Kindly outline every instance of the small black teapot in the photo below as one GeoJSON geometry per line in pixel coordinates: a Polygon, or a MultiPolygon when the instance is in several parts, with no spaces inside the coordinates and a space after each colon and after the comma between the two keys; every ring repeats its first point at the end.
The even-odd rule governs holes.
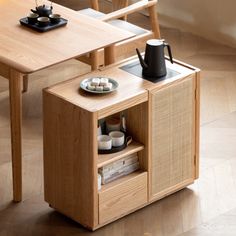
{"type": "Polygon", "coordinates": [[[43,16],[48,17],[51,13],[52,15],[52,9],[53,9],[52,5],[52,1],[50,6],[44,5],[46,4],[38,6],[37,4],[37,0],[36,3],[36,10],[32,9],[31,10],[32,12],[38,14],[39,16],[43,16]]]}
{"type": "Polygon", "coordinates": [[[167,73],[165,61],[164,48],[167,47],[171,63],[173,63],[172,55],[170,46],[163,40],[153,39],[146,41],[145,57],[143,59],[138,49],[136,49],[139,59],[141,65],[143,69],[142,71],[144,76],[152,77],[156,78],[165,76],[167,73]]]}

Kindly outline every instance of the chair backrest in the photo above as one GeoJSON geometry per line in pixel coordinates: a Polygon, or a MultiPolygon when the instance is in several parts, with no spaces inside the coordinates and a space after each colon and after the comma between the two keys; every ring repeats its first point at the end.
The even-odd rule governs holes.
{"type": "Polygon", "coordinates": [[[129,0],[112,0],[112,11],[114,11],[127,7],[129,4],[129,0]]]}
{"type": "MultiPolygon", "coordinates": [[[[160,38],[160,33],[158,20],[157,13],[157,0],[139,0],[139,1],[129,5],[127,0],[112,0],[112,10],[116,10],[107,14],[99,12],[94,9],[87,9],[81,10],[82,14],[99,19],[119,28],[132,32],[135,36],[129,39],[120,42],[115,44],[113,48],[116,49],[112,53],[115,55],[116,59],[123,59],[126,57],[130,57],[136,53],[135,49],[138,48],[140,49],[144,47],[147,40],[153,38],[160,38]],[[149,15],[149,19],[151,30],[147,30],[135,25],[128,22],[122,21],[119,19],[126,19],[128,15],[144,10],[144,9],[148,10],[149,15]]],[[[92,53],[88,56],[79,57],[81,58],[79,59],[85,63],[90,64],[93,70],[104,64],[104,57],[103,50],[98,50],[92,53]]],[[[92,1],[99,1],[97,0],[89,0],[92,1]]]]}
{"type": "Polygon", "coordinates": [[[149,10],[148,11],[151,23],[151,27],[155,38],[160,38],[160,32],[157,14],[157,0],[141,0],[132,4],[128,5],[128,0],[114,0],[112,1],[113,7],[113,9],[118,9],[101,17],[100,20],[105,21],[109,21],[115,19],[126,19],[127,16],[133,13],[141,11],[145,9],[149,10]]]}

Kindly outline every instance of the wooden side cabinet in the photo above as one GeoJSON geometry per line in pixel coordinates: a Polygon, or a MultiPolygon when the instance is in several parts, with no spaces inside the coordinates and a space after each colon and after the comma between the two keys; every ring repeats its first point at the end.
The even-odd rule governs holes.
{"type": "Polygon", "coordinates": [[[64,214],[88,228],[94,230],[136,210],[141,208],[192,183],[198,177],[199,115],[199,70],[195,68],[177,61],[172,65],[167,60],[167,66],[176,71],[176,75],[168,79],[155,83],[145,80],[123,70],[121,66],[137,61],[137,58],[58,84],[44,90],[43,94],[44,158],[44,169],[45,199],[51,207],[64,214]],[[112,116],[117,116],[121,112],[126,115],[127,123],[127,129],[134,140],[128,147],[118,153],[98,155],[97,134],[97,125],[100,120],[112,116]],[[140,169],[130,174],[104,185],[98,190],[97,178],[98,168],[137,152],[140,169]],[[94,76],[111,77],[119,83],[119,88],[115,92],[105,95],[96,95],[87,93],[79,89],[80,83],[83,79],[94,76]]]}

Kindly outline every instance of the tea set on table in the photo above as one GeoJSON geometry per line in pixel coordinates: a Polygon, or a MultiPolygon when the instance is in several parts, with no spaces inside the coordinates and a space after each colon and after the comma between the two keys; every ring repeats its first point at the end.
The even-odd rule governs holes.
{"type": "Polygon", "coordinates": [[[50,6],[44,5],[42,5],[38,6],[37,0],[36,1],[36,6],[35,10],[33,9],[31,9],[31,13],[29,13],[27,17],[30,24],[34,24],[38,22],[39,26],[45,26],[49,25],[50,21],[52,23],[56,23],[60,22],[60,20],[61,16],[58,14],[53,14],[52,9],[53,11],[52,1],[50,6]]]}
{"type": "Polygon", "coordinates": [[[20,23],[23,25],[41,32],[44,32],[67,24],[67,20],[61,17],[61,15],[56,13],[53,13],[53,9],[52,2],[50,2],[50,5],[38,5],[38,0],[35,0],[36,5],[35,9],[31,9],[31,12],[25,17],[21,19],[20,18],[20,23]]]}

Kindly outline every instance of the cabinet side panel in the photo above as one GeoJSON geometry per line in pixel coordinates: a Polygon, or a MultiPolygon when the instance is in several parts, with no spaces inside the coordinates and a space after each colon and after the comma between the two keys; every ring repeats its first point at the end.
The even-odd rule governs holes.
{"type": "Polygon", "coordinates": [[[143,170],[147,171],[148,169],[148,130],[149,123],[148,120],[148,102],[146,102],[132,107],[128,109],[126,113],[127,117],[127,130],[134,140],[139,142],[143,144],[145,149],[140,152],[138,152],[140,165],[142,169],[143,170]]]}
{"type": "Polygon", "coordinates": [[[194,83],[192,78],[188,78],[183,81],[169,86],[154,93],[151,93],[151,125],[152,123],[151,132],[152,132],[151,137],[152,142],[151,145],[151,195],[157,194],[188,179],[193,179],[194,169],[194,151],[195,147],[194,134],[195,129],[194,122],[194,108],[195,98],[194,83]]]}
{"type": "Polygon", "coordinates": [[[94,227],[98,222],[98,203],[96,181],[96,155],[95,150],[97,150],[95,135],[96,123],[95,114],[82,109],[71,104],[49,93],[44,92],[43,101],[43,108],[44,116],[43,120],[44,132],[44,172],[45,194],[45,200],[54,208],[84,225],[88,227],[94,227]]]}
{"type": "Polygon", "coordinates": [[[200,72],[199,70],[196,74],[196,106],[195,104],[196,110],[196,119],[195,117],[196,123],[196,139],[195,156],[195,179],[199,178],[199,154],[200,142],[199,144],[200,136],[200,72]]]}

